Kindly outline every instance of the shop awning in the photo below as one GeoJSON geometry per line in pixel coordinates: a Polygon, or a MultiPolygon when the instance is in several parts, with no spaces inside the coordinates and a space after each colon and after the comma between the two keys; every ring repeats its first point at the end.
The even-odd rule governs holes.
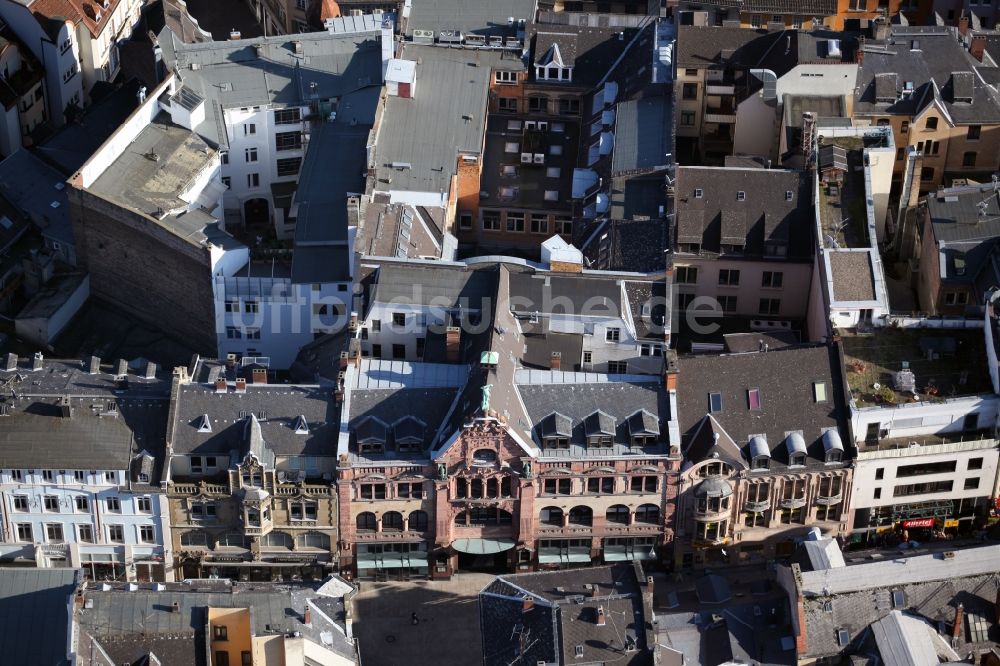
{"type": "Polygon", "coordinates": [[[605,562],[628,561],[630,558],[628,554],[622,551],[613,552],[605,552],[603,558],[605,562]]]}
{"type": "Polygon", "coordinates": [[[581,563],[591,563],[591,558],[589,553],[572,553],[572,552],[565,556],[566,562],[581,563]]]}
{"type": "Polygon", "coordinates": [[[497,553],[512,549],[515,545],[514,539],[456,539],[451,544],[453,549],[459,552],[477,555],[484,555],[497,553]]]}
{"type": "Polygon", "coordinates": [[[538,561],[540,564],[544,564],[561,563],[561,557],[559,553],[555,553],[551,554],[540,553],[538,556],[538,561]]]}

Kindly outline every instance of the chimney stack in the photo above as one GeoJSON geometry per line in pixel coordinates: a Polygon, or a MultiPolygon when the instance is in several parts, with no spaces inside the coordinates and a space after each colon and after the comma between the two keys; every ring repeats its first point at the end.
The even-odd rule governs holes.
{"type": "Polygon", "coordinates": [[[43,369],[43,365],[44,357],[41,352],[36,352],[32,358],[32,371],[39,371],[43,369]]]}
{"type": "Polygon", "coordinates": [[[963,14],[959,19],[958,24],[958,33],[964,37],[967,33],[969,28],[969,17],[963,14]]]}
{"type": "Polygon", "coordinates": [[[236,364],[237,360],[236,354],[232,353],[228,353],[226,359],[226,368],[234,368],[236,364]]]}
{"type": "Polygon", "coordinates": [[[357,330],[359,321],[359,317],[358,312],[352,311],[350,314],[349,327],[349,331],[353,332],[357,330]]]}
{"type": "Polygon", "coordinates": [[[179,613],[180,611],[180,607],[179,602],[175,601],[171,603],[171,612],[175,613],[179,613]]]}
{"type": "Polygon", "coordinates": [[[561,352],[557,351],[553,351],[550,355],[550,370],[561,370],[561,352]]]}
{"type": "Polygon", "coordinates": [[[99,356],[91,355],[88,361],[88,370],[89,374],[100,374],[101,359],[99,356]]]}
{"type": "Polygon", "coordinates": [[[307,601],[303,614],[303,618],[302,623],[308,626],[311,625],[311,610],[307,601]]]}
{"type": "Polygon", "coordinates": [[[228,389],[228,385],[227,381],[223,376],[215,380],[215,392],[218,394],[222,394],[227,393],[228,389]]]}
{"type": "Polygon", "coordinates": [[[267,372],[266,368],[253,368],[251,377],[252,383],[257,384],[267,384],[268,382],[267,372]]]}
{"type": "Polygon", "coordinates": [[[599,606],[596,610],[596,626],[606,626],[606,621],[605,611],[603,606],[599,606]]]}
{"type": "Polygon", "coordinates": [[[5,355],[4,366],[4,371],[13,371],[17,370],[18,364],[18,356],[13,353],[9,353],[5,355]]]}
{"type": "Polygon", "coordinates": [[[460,363],[460,351],[461,329],[456,326],[449,326],[446,330],[446,361],[449,363],[460,363]]]}
{"type": "Polygon", "coordinates": [[[157,367],[156,363],[151,362],[147,362],[145,373],[144,375],[145,379],[156,379],[157,367]]]}
{"type": "Polygon", "coordinates": [[[115,373],[115,377],[124,377],[128,375],[128,362],[124,359],[119,359],[116,364],[115,373]]]}
{"type": "Polygon", "coordinates": [[[532,598],[528,597],[524,597],[522,605],[522,612],[525,613],[534,609],[535,603],[532,598]]]}
{"type": "Polygon", "coordinates": [[[959,603],[955,610],[952,632],[952,638],[956,639],[962,636],[963,632],[964,608],[964,604],[959,603]]]}
{"type": "Polygon", "coordinates": [[[975,35],[971,40],[969,47],[970,54],[979,62],[983,61],[986,45],[986,38],[980,35],[975,35]]]}
{"type": "Polygon", "coordinates": [[[237,378],[235,381],[235,393],[242,394],[246,393],[247,382],[245,378],[237,378]]]}

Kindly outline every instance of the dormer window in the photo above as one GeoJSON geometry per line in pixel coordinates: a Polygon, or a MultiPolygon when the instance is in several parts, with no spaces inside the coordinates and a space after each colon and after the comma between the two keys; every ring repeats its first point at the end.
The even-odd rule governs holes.
{"type": "Polygon", "coordinates": [[[198,432],[201,433],[211,433],[212,429],[211,422],[207,414],[203,414],[198,420],[197,424],[198,432]]]}
{"type": "Polygon", "coordinates": [[[386,424],[376,417],[367,417],[356,426],[355,433],[359,453],[364,454],[384,454],[388,428],[386,424]]]}
{"type": "Polygon", "coordinates": [[[299,415],[296,419],[294,424],[294,428],[295,434],[305,435],[309,434],[309,428],[308,423],[304,415],[299,415]]]}
{"type": "Polygon", "coordinates": [[[407,416],[396,422],[393,426],[393,433],[396,450],[400,452],[418,452],[423,450],[426,427],[424,422],[412,416],[407,416]]]}
{"type": "Polygon", "coordinates": [[[737,194],[737,201],[745,201],[746,199],[746,192],[744,191],[738,191],[737,194]]]}
{"type": "Polygon", "coordinates": [[[753,471],[768,470],[770,466],[771,452],[764,435],[755,435],[750,438],[749,446],[751,462],[751,468],[753,471]]]}
{"type": "Polygon", "coordinates": [[[584,426],[588,448],[592,448],[609,447],[613,445],[616,423],[615,418],[600,410],[597,410],[586,417],[584,421],[584,426]]]}
{"type": "Polygon", "coordinates": [[[834,428],[823,432],[822,439],[824,448],[825,460],[826,464],[835,463],[839,463],[843,461],[844,449],[843,444],[839,434],[834,428]]]}
{"type": "Polygon", "coordinates": [[[557,412],[553,412],[544,418],[540,423],[538,427],[539,435],[544,447],[548,449],[568,449],[571,437],[572,421],[566,416],[557,412]]]}
{"type": "Polygon", "coordinates": [[[627,425],[632,446],[643,446],[654,445],[659,437],[659,420],[655,415],[645,409],[641,409],[627,418],[627,425]]]}
{"type": "Polygon", "coordinates": [[[710,392],[709,395],[709,413],[717,413],[722,411],[722,398],[721,393],[717,392],[710,392]]]}

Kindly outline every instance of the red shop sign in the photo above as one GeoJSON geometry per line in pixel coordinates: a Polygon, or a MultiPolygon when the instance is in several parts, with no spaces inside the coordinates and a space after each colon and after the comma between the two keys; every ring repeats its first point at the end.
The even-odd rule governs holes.
{"type": "Polygon", "coordinates": [[[935,518],[926,518],[906,520],[902,522],[903,528],[930,528],[934,527],[935,518]]]}

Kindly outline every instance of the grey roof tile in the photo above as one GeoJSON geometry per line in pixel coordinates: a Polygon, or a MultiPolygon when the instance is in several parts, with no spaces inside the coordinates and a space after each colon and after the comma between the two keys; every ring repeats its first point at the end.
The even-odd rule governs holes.
{"type": "Polygon", "coordinates": [[[43,664],[47,666],[63,666],[71,663],[67,656],[69,624],[68,607],[76,586],[76,569],[0,569],[0,646],[5,660],[12,664],[43,664]]]}

